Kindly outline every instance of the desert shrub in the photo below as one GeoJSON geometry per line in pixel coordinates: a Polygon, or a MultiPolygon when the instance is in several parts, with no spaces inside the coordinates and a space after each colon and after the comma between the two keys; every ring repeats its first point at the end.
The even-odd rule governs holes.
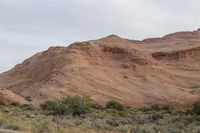
{"type": "Polygon", "coordinates": [[[69,105],[61,102],[58,102],[58,103],[55,109],[53,109],[53,114],[55,115],[59,114],[57,115],[66,115],[70,114],[71,110],[69,107],[69,105]]]}
{"type": "Polygon", "coordinates": [[[192,112],[194,112],[196,114],[200,115],[200,101],[193,104],[192,112]]]}
{"type": "Polygon", "coordinates": [[[73,114],[74,115],[79,115],[84,114],[90,111],[91,107],[91,104],[88,96],[84,96],[80,97],[81,96],[69,97],[71,96],[63,98],[60,102],[61,104],[59,105],[67,105],[67,107],[69,111],[69,113],[73,114]]]}
{"type": "Polygon", "coordinates": [[[107,116],[118,117],[126,117],[128,115],[126,111],[123,111],[119,110],[121,111],[114,109],[110,108],[112,109],[108,108],[104,110],[103,109],[101,113],[103,116],[107,116]]]}
{"type": "Polygon", "coordinates": [[[35,108],[30,104],[23,104],[19,106],[21,109],[26,110],[34,110],[35,108]]]}
{"type": "Polygon", "coordinates": [[[13,102],[9,105],[12,106],[20,106],[20,104],[16,102],[13,102]]]}
{"type": "Polygon", "coordinates": [[[164,105],[163,107],[162,105],[162,110],[169,110],[167,111],[172,110],[174,109],[173,106],[168,105],[164,105]]]}
{"type": "Polygon", "coordinates": [[[156,127],[155,125],[151,124],[142,124],[144,125],[139,125],[135,128],[132,129],[132,132],[135,133],[158,133],[159,131],[156,127]]]}
{"type": "Polygon", "coordinates": [[[157,105],[152,105],[151,108],[151,110],[158,111],[162,110],[161,109],[160,106],[156,104],[157,105]]]}
{"type": "Polygon", "coordinates": [[[13,102],[7,107],[15,109],[29,110],[34,110],[35,108],[30,104],[20,104],[16,102],[13,102]]]}
{"type": "Polygon", "coordinates": [[[84,96],[80,97],[81,96],[77,96],[71,97],[73,96],[67,96],[69,97],[65,97],[55,102],[51,101],[48,101],[41,105],[41,108],[44,110],[50,111],[54,113],[52,114],[65,115],[71,114],[74,115],[79,115],[84,114],[88,112],[90,112],[91,108],[91,105],[90,100],[88,96],[84,96]]]}
{"type": "Polygon", "coordinates": [[[72,117],[68,118],[56,119],[55,122],[59,125],[64,126],[62,127],[76,126],[81,124],[83,122],[79,119],[71,118],[72,117]]]}
{"type": "Polygon", "coordinates": [[[163,115],[161,114],[154,114],[150,117],[154,120],[156,120],[163,119],[163,115]]]}
{"type": "Polygon", "coordinates": [[[32,101],[32,97],[28,96],[26,96],[25,99],[30,102],[32,101]]]}
{"type": "Polygon", "coordinates": [[[92,102],[91,105],[92,108],[98,110],[102,110],[103,108],[100,104],[92,102]]]}
{"type": "Polygon", "coordinates": [[[0,127],[6,129],[16,130],[20,129],[20,127],[19,123],[16,122],[12,120],[12,117],[5,115],[0,115],[0,127]]]}
{"type": "Polygon", "coordinates": [[[119,126],[118,120],[117,122],[115,119],[108,119],[107,118],[106,123],[113,127],[115,127],[119,126]]]}
{"type": "Polygon", "coordinates": [[[92,127],[93,127],[97,129],[105,130],[109,130],[112,129],[112,125],[111,127],[107,122],[106,118],[101,119],[97,118],[97,120],[96,118],[94,122],[93,120],[92,127]]]}
{"type": "Polygon", "coordinates": [[[32,124],[33,125],[33,129],[32,129],[34,133],[53,133],[53,125],[47,120],[35,120],[37,121],[33,121],[32,124]]]}
{"type": "Polygon", "coordinates": [[[145,112],[152,111],[156,111],[167,110],[171,110],[169,108],[171,107],[169,106],[163,106],[163,107],[157,104],[153,105],[149,106],[151,107],[144,107],[140,109],[143,109],[141,110],[145,112]]]}
{"type": "Polygon", "coordinates": [[[144,107],[141,109],[145,112],[152,111],[160,111],[161,109],[161,107],[157,104],[153,105],[149,106],[151,107],[144,107]]]}
{"type": "Polygon", "coordinates": [[[191,123],[196,121],[200,121],[200,115],[192,114],[193,115],[188,115],[185,119],[187,123],[191,123]]]}
{"type": "Polygon", "coordinates": [[[114,109],[120,111],[122,111],[124,107],[123,106],[123,105],[116,101],[115,101],[111,100],[113,101],[109,101],[106,103],[106,107],[104,108],[109,109],[114,109]]]}
{"type": "Polygon", "coordinates": [[[150,110],[159,111],[163,110],[162,109],[162,107],[160,105],[156,104],[155,105],[151,105],[150,110]]]}
{"type": "Polygon", "coordinates": [[[11,123],[7,123],[7,125],[3,127],[6,129],[15,130],[19,130],[20,128],[18,124],[11,123]]]}
{"type": "Polygon", "coordinates": [[[41,108],[44,110],[49,111],[55,110],[57,106],[57,102],[51,101],[46,101],[45,103],[41,104],[41,108]]]}

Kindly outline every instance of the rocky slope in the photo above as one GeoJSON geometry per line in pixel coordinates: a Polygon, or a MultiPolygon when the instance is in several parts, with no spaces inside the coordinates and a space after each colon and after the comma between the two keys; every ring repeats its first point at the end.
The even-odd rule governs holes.
{"type": "Polygon", "coordinates": [[[0,87],[6,88],[23,97],[29,96],[33,99],[32,103],[37,105],[48,99],[54,99],[69,95],[90,95],[92,99],[102,104],[109,100],[114,99],[119,101],[127,105],[136,106],[144,106],[152,104],[173,104],[182,107],[187,107],[200,98],[200,30],[190,32],[180,32],[167,35],[161,38],[152,38],[139,41],[124,39],[114,35],[109,36],[101,39],[84,42],[78,42],[66,47],[51,47],[46,51],[37,54],[26,60],[21,64],[17,65],[11,70],[0,75],[0,87]]]}
{"type": "Polygon", "coordinates": [[[0,105],[6,105],[7,106],[13,104],[29,104],[25,99],[16,94],[9,90],[5,89],[0,89],[0,105]]]}

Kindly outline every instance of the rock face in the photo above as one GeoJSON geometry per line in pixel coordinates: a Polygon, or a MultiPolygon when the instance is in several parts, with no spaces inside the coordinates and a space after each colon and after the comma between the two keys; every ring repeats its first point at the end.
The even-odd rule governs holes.
{"type": "Polygon", "coordinates": [[[21,97],[9,90],[5,89],[0,89],[0,105],[6,105],[6,106],[10,105],[14,103],[19,104],[28,104],[28,103],[25,99],[21,97]]]}
{"type": "Polygon", "coordinates": [[[139,41],[124,39],[117,36],[113,35],[97,40],[75,43],[67,47],[51,47],[46,51],[37,54],[26,60],[21,64],[17,65],[11,70],[0,75],[0,87],[5,88],[23,97],[29,96],[33,99],[32,103],[37,105],[48,99],[54,99],[69,95],[81,95],[85,94],[90,95],[92,99],[102,104],[111,99],[117,100],[129,106],[145,106],[153,104],[173,104],[182,107],[187,107],[200,98],[200,31],[194,31],[192,32],[181,32],[170,34],[161,38],[152,38],[139,41]]]}

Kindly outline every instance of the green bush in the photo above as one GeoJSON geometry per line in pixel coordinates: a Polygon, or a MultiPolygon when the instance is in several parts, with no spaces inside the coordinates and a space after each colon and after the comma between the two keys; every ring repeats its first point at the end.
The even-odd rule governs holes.
{"type": "Polygon", "coordinates": [[[68,109],[69,113],[74,114],[72,115],[76,115],[85,114],[87,112],[89,112],[91,108],[91,104],[88,96],[82,96],[84,97],[76,96],[74,97],[67,97],[63,98],[60,102],[61,104],[59,105],[68,105],[66,106],[68,109]]]}
{"type": "Polygon", "coordinates": [[[48,111],[52,111],[56,109],[57,107],[57,102],[53,101],[46,101],[45,103],[41,104],[41,108],[44,110],[48,111]]]}
{"type": "Polygon", "coordinates": [[[90,100],[88,96],[84,96],[80,97],[81,96],[77,96],[71,97],[73,96],[67,96],[69,97],[65,97],[55,102],[51,101],[48,101],[41,105],[41,108],[44,110],[50,111],[54,113],[52,114],[66,115],[70,114],[75,115],[79,115],[84,114],[88,112],[90,112],[91,108],[91,105],[90,100]]]}
{"type": "Polygon", "coordinates": [[[52,110],[54,115],[66,115],[70,114],[71,111],[68,104],[65,104],[61,102],[58,102],[58,103],[55,109],[52,110]]]}
{"type": "Polygon", "coordinates": [[[195,103],[194,102],[192,112],[194,112],[196,114],[200,115],[200,101],[195,103]]]}
{"type": "Polygon", "coordinates": [[[104,108],[109,109],[114,109],[120,111],[122,111],[124,107],[123,106],[123,105],[118,102],[111,100],[113,101],[109,101],[106,103],[106,107],[104,108]]]}

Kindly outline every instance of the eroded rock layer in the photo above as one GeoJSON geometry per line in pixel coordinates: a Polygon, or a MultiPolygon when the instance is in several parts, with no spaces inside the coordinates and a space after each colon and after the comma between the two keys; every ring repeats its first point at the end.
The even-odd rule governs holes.
{"type": "Polygon", "coordinates": [[[136,106],[144,106],[154,104],[171,104],[183,107],[188,107],[195,101],[200,98],[200,31],[194,31],[192,32],[181,32],[175,33],[159,38],[146,39],[142,41],[139,41],[124,39],[114,35],[109,36],[101,39],[84,42],[78,42],[66,47],[52,47],[45,51],[37,54],[26,60],[21,64],[17,65],[11,70],[0,75],[0,86],[9,90],[23,97],[30,97],[33,99],[32,103],[37,105],[48,99],[56,99],[68,95],[81,95],[85,94],[90,95],[92,99],[102,104],[111,99],[117,100],[127,105],[136,106]]]}

